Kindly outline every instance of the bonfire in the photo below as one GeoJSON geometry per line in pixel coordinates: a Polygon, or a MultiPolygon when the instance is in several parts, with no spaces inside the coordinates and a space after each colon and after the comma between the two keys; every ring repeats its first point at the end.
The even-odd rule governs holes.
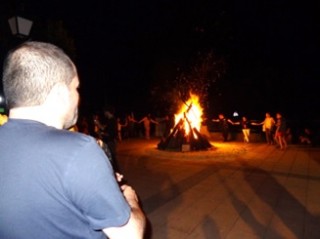
{"type": "Polygon", "coordinates": [[[190,151],[207,150],[213,147],[208,140],[204,135],[200,134],[200,130],[202,123],[203,109],[200,104],[199,100],[199,96],[191,93],[188,101],[183,103],[178,113],[175,114],[175,125],[171,131],[168,137],[161,140],[158,145],[158,149],[162,150],[181,151],[190,151]]]}

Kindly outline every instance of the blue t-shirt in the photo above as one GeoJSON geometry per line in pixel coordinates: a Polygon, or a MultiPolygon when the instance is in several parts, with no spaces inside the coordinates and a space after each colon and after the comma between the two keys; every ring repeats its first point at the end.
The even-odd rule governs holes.
{"type": "Polygon", "coordinates": [[[124,225],[130,218],[130,208],[125,200],[115,179],[113,170],[108,159],[103,151],[92,137],[82,134],[65,130],[59,130],[31,120],[10,119],[7,123],[0,127],[0,239],[76,239],[105,238],[102,228],[124,225]]]}

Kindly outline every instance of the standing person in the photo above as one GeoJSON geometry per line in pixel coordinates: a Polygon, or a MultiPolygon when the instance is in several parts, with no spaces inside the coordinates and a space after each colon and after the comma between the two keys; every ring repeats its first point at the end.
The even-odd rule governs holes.
{"type": "Polygon", "coordinates": [[[243,135],[244,142],[249,143],[250,141],[250,122],[247,118],[246,116],[243,116],[240,122],[236,122],[233,124],[241,125],[241,127],[243,135]]]}
{"type": "Polygon", "coordinates": [[[169,115],[166,115],[162,121],[162,122],[164,125],[163,135],[162,136],[164,139],[170,135],[171,128],[172,130],[174,126],[174,119],[171,115],[167,114],[169,115]]]}
{"type": "Polygon", "coordinates": [[[131,113],[127,115],[126,122],[127,127],[126,125],[126,127],[128,135],[129,138],[133,138],[137,136],[136,122],[137,124],[138,122],[135,118],[133,112],[131,112],[131,113]]]}
{"type": "Polygon", "coordinates": [[[265,115],[265,120],[260,123],[252,123],[252,125],[262,125],[262,130],[263,132],[264,130],[267,143],[271,145],[274,144],[274,135],[275,121],[274,119],[268,111],[265,115]]]}
{"type": "Polygon", "coordinates": [[[282,150],[286,149],[287,145],[286,138],[287,127],[285,118],[283,117],[281,113],[278,112],[276,115],[276,131],[275,135],[277,142],[279,145],[281,150],[282,150]]]}
{"type": "Polygon", "coordinates": [[[115,116],[114,108],[110,106],[108,106],[104,108],[104,117],[105,117],[103,122],[104,126],[104,130],[102,138],[103,142],[105,142],[110,150],[111,156],[112,157],[111,161],[115,170],[119,172],[119,166],[117,162],[117,145],[118,129],[118,125],[117,120],[115,116]]]}
{"type": "Polygon", "coordinates": [[[103,116],[100,117],[97,115],[94,116],[94,122],[96,130],[97,139],[98,143],[102,148],[106,154],[112,165],[115,171],[120,172],[119,167],[118,165],[116,156],[117,156],[116,152],[118,132],[118,124],[116,119],[114,115],[114,110],[111,108],[105,108],[103,111],[103,116]]]}
{"type": "Polygon", "coordinates": [[[159,123],[151,118],[151,114],[147,114],[147,116],[146,116],[139,121],[139,123],[143,123],[144,127],[145,138],[148,139],[150,139],[151,123],[158,124],[159,124],[159,123]]]}
{"type": "Polygon", "coordinates": [[[93,133],[94,132],[92,136],[95,137],[98,144],[103,150],[107,157],[110,161],[115,171],[115,164],[113,163],[113,159],[110,148],[109,147],[104,140],[106,139],[104,138],[106,134],[105,129],[106,131],[106,125],[102,123],[102,118],[99,113],[94,113],[93,116],[94,129],[93,133]]]}
{"type": "Polygon", "coordinates": [[[219,124],[220,129],[222,134],[223,140],[225,142],[227,142],[229,138],[229,134],[230,130],[229,124],[234,124],[231,120],[226,118],[224,115],[225,114],[220,113],[218,116],[218,119],[212,119],[213,122],[218,122],[219,124]]]}
{"type": "Polygon", "coordinates": [[[127,122],[124,124],[121,123],[121,120],[118,116],[117,121],[117,139],[120,143],[122,141],[123,129],[124,128],[127,126],[127,122]]]}
{"type": "Polygon", "coordinates": [[[5,60],[3,75],[3,87],[9,110],[9,119],[7,123],[0,127],[0,233],[0,238],[31,239],[69,239],[84,238],[88,239],[117,238],[143,238],[145,223],[145,217],[139,205],[136,193],[129,185],[118,186],[123,175],[115,174],[109,161],[93,137],[77,132],[71,132],[67,130],[77,122],[79,95],[77,89],[79,85],[78,75],[75,65],[63,51],[52,44],[30,41],[24,43],[11,51],[5,60]]]}

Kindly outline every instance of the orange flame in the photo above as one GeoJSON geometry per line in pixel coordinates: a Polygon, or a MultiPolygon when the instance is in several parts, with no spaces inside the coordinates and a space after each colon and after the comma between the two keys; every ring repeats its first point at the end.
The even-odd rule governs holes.
{"type": "MultiPolygon", "coordinates": [[[[175,124],[177,124],[181,119],[183,120],[185,135],[189,135],[190,131],[190,127],[192,129],[196,128],[199,132],[201,125],[202,121],[203,109],[200,104],[198,96],[194,94],[190,93],[190,97],[186,104],[183,104],[177,114],[175,114],[175,124]]],[[[194,134],[194,137],[197,138],[196,134],[194,134]]]]}

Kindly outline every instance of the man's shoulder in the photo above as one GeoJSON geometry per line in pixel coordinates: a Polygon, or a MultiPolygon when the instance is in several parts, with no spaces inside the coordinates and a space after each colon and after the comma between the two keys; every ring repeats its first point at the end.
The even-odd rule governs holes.
{"type": "Polygon", "coordinates": [[[47,137],[41,137],[44,142],[38,145],[43,148],[44,153],[54,157],[59,157],[64,160],[72,159],[77,158],[78,160],[82,159],[87,160],[84,158],[92,158],[88,156],[100,155],[101,148],[98,144],[95,138],[78,132],[71,132],[67,130],[54,130],[48,133],[47,137]]]}
{"type": "Polygon", "coordinates": [[[72,144],[76,145],[80,144],[81,145],[89,143],[96,143],[96,140],[91,136],[78,132],[66,130],[62,130],[54,129],[50,131],[49,130],[50,137],[53,141],[60,142],[64,144],[72,144]]]}

